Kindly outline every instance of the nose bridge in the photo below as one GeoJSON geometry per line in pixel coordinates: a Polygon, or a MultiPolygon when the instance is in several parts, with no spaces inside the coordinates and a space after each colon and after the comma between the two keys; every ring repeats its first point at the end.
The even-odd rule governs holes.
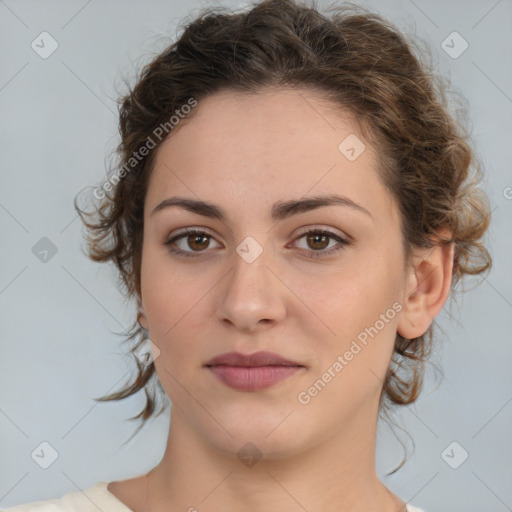
{"type": "Polygon", "coordinates": [[[285,310],[282,293],[278,281],[266,265],[272,267],[272,263],[269,259],[272,251],[268,249],[264,249],[253,237],[248,237],[241,242],[232,257],[232,270],[227,276],[218,310],[219,320],[228,321],[238,327],[251,330],[257,327],[260,322],[265,323],[280,320],[284,315],[285,310]]]}

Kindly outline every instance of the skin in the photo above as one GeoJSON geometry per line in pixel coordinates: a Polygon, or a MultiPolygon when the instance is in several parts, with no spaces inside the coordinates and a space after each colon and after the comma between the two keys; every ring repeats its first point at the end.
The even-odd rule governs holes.
{"type": "MultiPolygon", "coordinates": [[[[379,400],[397,332],[410,339],[424,334],[449,297],[454,247],[450,245],[416,251],[411,267],[405,265],[397,204],[376,171],[378,152],[359,133],[349,114],[334,109],[318,92],[291,88],[266,89],[254,95],[225,90],[199,102],[191,118],[180,125],[158,149],[145,203],[142,269],[141,320],[161,354],[154,360],[158,376],[172,403],[170,430],[165,455],[149,476],[151,512],[178,510],[262,512],[272,508],[281,512],[318,511],[398,512],[405,503],[389,491],[377,477],[375,466],[376,434],[379,400]],[[214,356],[228,351],[251,352],[269,350],[305,365],[297,374],[263,391],[236,391],[223,384],[203,365],[214,356]],[[327,371],[364,329],[375,324],[397,302],[402,308],[307,405],[296,399],[327,371]],[[369,214],[346,206],[326,206],[277,221],[270,217],[272,203],[331,193],[344,196],[368,210],[369,214]],[[175,195],[210,202],[225,211],[226,220],[211,219],[174,205],[151,214],[160,202],[175,195]],[[308,255],[340,246],[334,238],[310,242],[299,230],[322,227],[353,243],[332,254],[311,259],[308,255]],[[204,228],[212,237],[194,244],[195,238],[184,236],[174,246],[199,257],[183,257],[170,252],[164,241],[184,227],[204,228]],[[349,134],[356,134],[367,147],[355,161],[349,161],[337,148],[349,134]],[[250,264],[235,251],[248,235],[254,238],[264,251],[250,264]],[[249,441],[258,448],[261,459],[250,468],[237,459],[237,452],[249,441]]],[[[136,512],[148,510],[145,500],[145,474],[135,478],[111,483],[108,490],[136,512]]]]}

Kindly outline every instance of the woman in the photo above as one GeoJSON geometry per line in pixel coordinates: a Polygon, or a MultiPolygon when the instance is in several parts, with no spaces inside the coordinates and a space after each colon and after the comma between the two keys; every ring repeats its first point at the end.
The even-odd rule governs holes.
{"type": "Polygon", "coordinates": [[[146,66],[120,106],[120,161],[108,180],[93,191],[100,204],[94,213],[80,212],[89,232],[90,255],[94,260],[115,262],[128,296],[136,299],[138,312],[130,337],[139,371],[136,380],[125,389],[101,400],[119,400],[145,389],[148,403],[139,416],[146,422],[156,408],[149,386],[154,379],[172,403],[168,444],[161,462],[147,474],[95,486],[57,499],[14,507],[11,511],[63,509],[138,512],[242,510],[416,512],[421,510],[392,493],[377,477],[375,467],[377,420],[392,405],[411,404],[420,394],[424,362],[430,353],[433,322],[462,276],[487,272],[492,262],[481,240],[490,221],[487,200],[478,187],[478,168],[461,126],[449,116],[441,87],[401,34],[384,19],[358,8],[335,8],[329,16],[291,0],[267,0],[240,14],[207,12],[189,24],[179,39],[146,66]]]}

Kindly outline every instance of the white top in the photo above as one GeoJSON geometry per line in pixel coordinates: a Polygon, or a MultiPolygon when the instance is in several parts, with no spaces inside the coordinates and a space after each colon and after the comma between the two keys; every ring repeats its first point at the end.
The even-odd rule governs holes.
{"type": "MultiPolygon", "coordinates": [[[[36,501],[0,510],[0,512],[98,512],[98,510],[105,512],[134,512],[106,489],[109,482],[100,482],[82,491],[76,491],[67,493],[60,498],[41,501],[36,501]]],[[[425,512],[422,510],[409,504],[407,506],[407,512],[425,512]]]]}

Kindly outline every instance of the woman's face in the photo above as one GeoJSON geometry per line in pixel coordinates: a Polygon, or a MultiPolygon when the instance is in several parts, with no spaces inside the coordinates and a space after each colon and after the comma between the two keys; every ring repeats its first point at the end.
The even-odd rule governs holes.
{"type": "Polygon", "coordinates": [[[141,279],[143,316],[141,320],[161,354],[155,360],[157,374],[173,405],[173,421],[184,423],[190,432],[225,452],[235,453],[249,441],[269,456],[279,457],[298,453],[352,429],[373,428],[383,382],[390,361],[406,289],[401,233],[397,206],[376,172],[377,156],[372,146],[357,133],[355,125],[314,92],[285,88],[252,95],[224,91],[199,102],[193,117],[181,126],[159,147],[146,198],[141,279]],[[230,352],[249,354],[270,350],[301,367],[274,369],[284,379],[271,383],[271,369],[247,369],[205,366],[213,357],[230,352]],[[198,207],[194,210],[161,202],[178,197],[192,202],[206,202],[213,208],[198,207]],[[346,199],[321,206],[313,203],[292,207],[308,198],[335,195],[346,199]],[[180,236],[187,227],[207,233],[180,236]],[[260,388],[252,381],[258,373],[260,388]],[[222,212],[223,220],[211,213],[222,212]]]}

